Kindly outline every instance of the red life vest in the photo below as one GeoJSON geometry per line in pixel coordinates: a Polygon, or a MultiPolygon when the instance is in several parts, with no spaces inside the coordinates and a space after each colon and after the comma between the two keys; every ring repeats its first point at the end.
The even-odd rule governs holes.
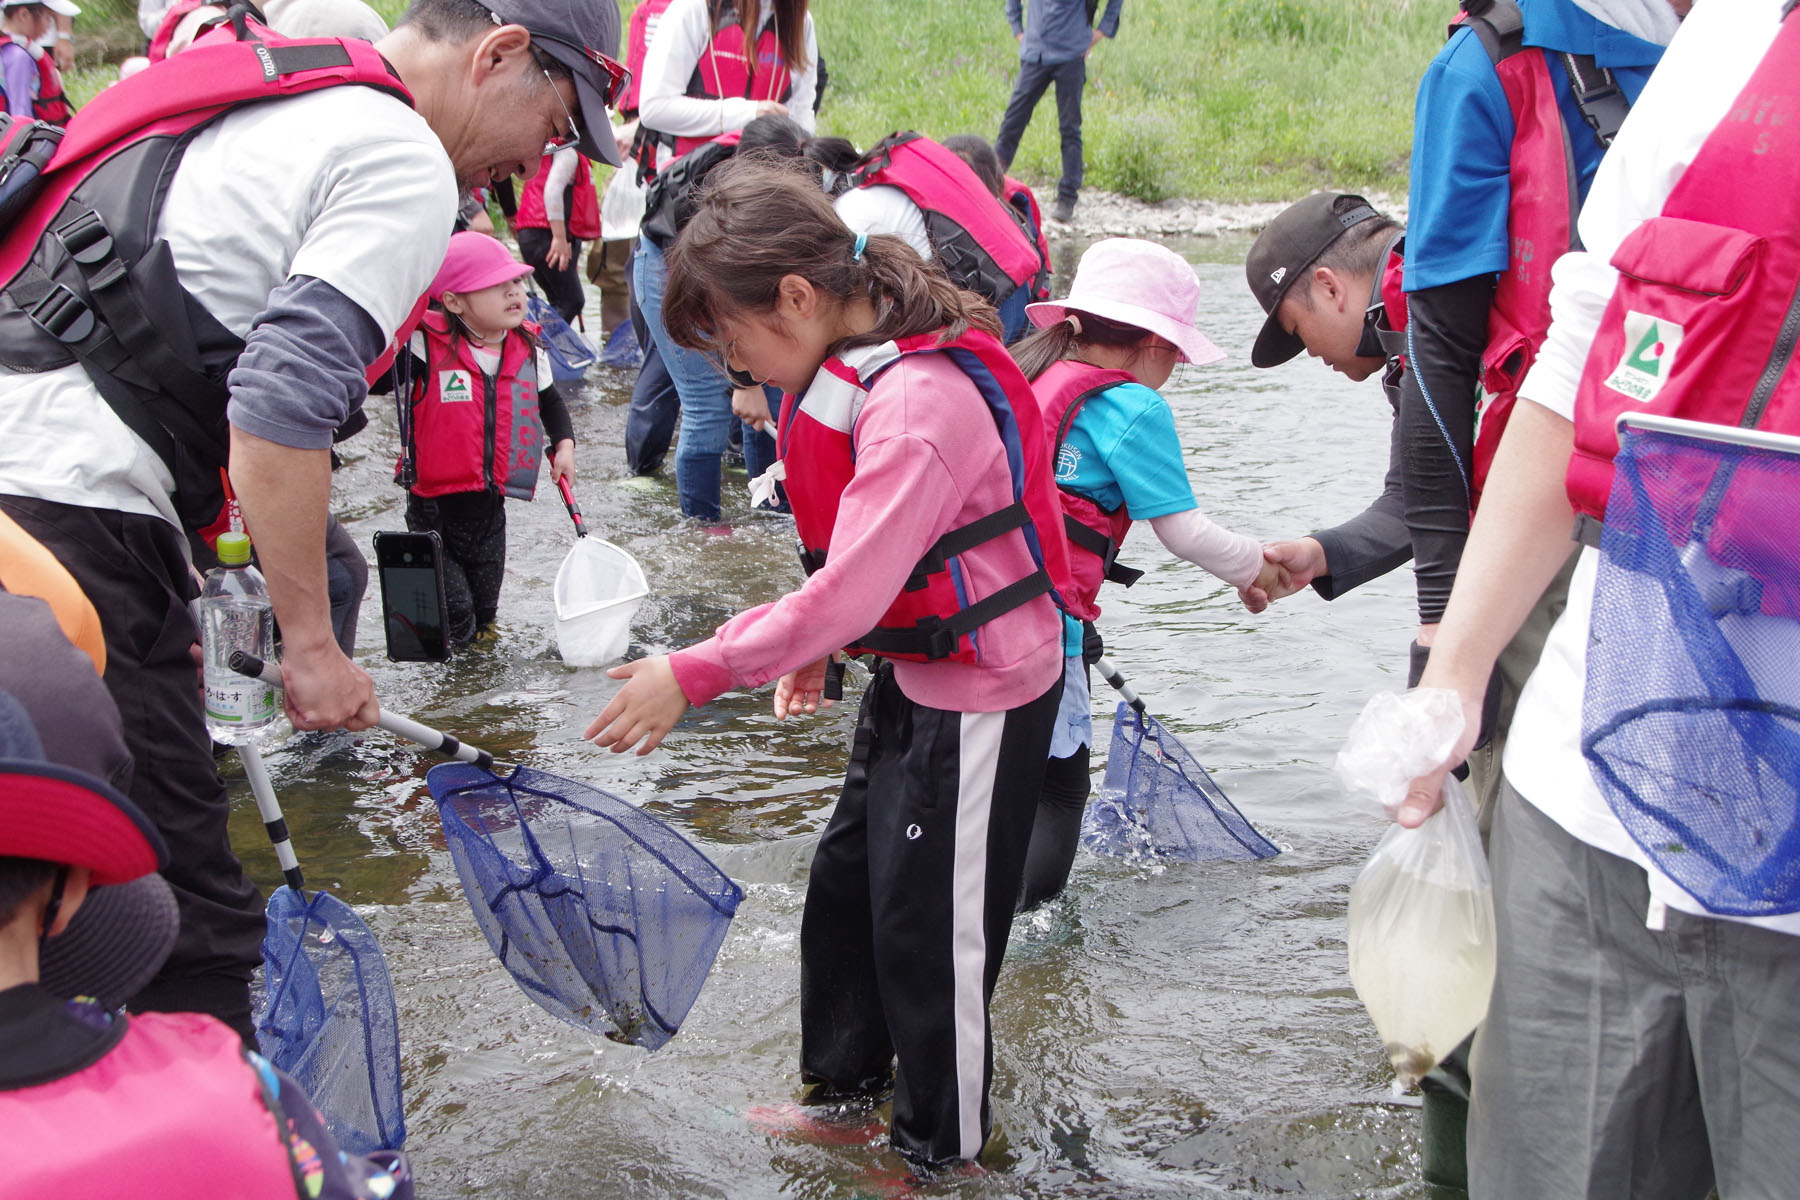
{"type": "MultiPolygon", "coordinates": [[[[1610,493],[1620,414],[1647,413],[1790,434],[1800,433],[1800,372],[1793,368],[1800,319],[1800,147],[1765,116],[1791,105],[1800,69],[1800,20],[1788,18],[1739,97],[1676,182],[1658,216],[1641,223],[1624,238],[1610,261],[1620,274],[1585,363],[1575,402],[1574,448],[1567,474],[1567,492],[1577,511],[1602,517],[1610,493]]],[[[1708,487],[1702,479],[1693,490],[1696,504],[1708,487]]],[[[1719,520],[1731,520],[1729,504],[1719,520]]]]}
{"type": "Polygon", "coordinates": [[[1083,620],[1094,620],[1100,612],[1097,599],[1102,582],[1109,579],[1130,587],[1143,573],[1116,562],[1116,555],[1133,521],[1124,503],[1112,510],[1103,509],[1096,501],[1063,487],[1064,476],[1074,477],[1074,463],[1064,472],[1063,453],[1068,434],[1084,404],[1095,395],[1119,384],[1137,382],[1132,374],[1066,359],[1053,363],[1031,384],[1039,404],[1059,488],[1065,532],[1069,540],[1072,594],[1067,594],[1071,615],[1083,620]]]}
{"type": "Polygon", "coordinates": [[[37,1197],[123,1195],[169,1198],[228,1196],[257,1200],[292,1200],[298,1188],[285,1137],[266,1103],[261,1078],[245,1059],[240,1039],[216,1019],[196,1014],[151,1013],[130,1017],[123,1038],[96,1062],[73,1075],[39,1086],[0,1092],[0,1128],[7,1132],[6,1188],[9,1194],[37,1197]]]}
{"type": "MultiPolygon", "coordinates": [[[[589,159],[577,154],[577,165],[569,193],[565,198],[564,210],[568,237],[592,240],[601,236],[601,226],[597,196],[592,182],[589,159]]],[[[536,174],[524,184],[513,221],[514,228],[549,229],[544,196],[547,177],[554,155],[545,155],[536,174]]]]}
{"type": "MultiPolygon", "coordinates": [[[[1579,245],[1575,225],[1580,193],[1571,151],[1544,50],[1522,45],[1523,17],[1513,0],[1495,0],[1477,17],[1463,12],[1451,32],[1467,23],[1488,51],[1516,126],[1509,153],[1508,269],[1499,276],[1489,316],[1488,343],[1482,357],[1482,386],[1485,396],[1479,415],[1472,463],[1471,508],[1475,507],[1521,384],[1546,336],[1550,323],[1551,266],[1562,254],[1579,245]]],[[[1590,114],[1603,141],[1609,141],[1625,108],[1619,92],[1607,117],[1590,111],[1583,96],[1584,113],[1590,114]]]]}
{"type": "MultiPolygon", "coordinates": [[[[539,413],[536,348],[527,336],[510,334],[501,346],[501,362],[495,375],[485,375],[467,338],[451,335],[447,315],[434,309],[420,323],[426,350],[425,368],[417,374],[410,403],[417,478],[410,490],[422,499],[462,492],[498,491],[512,498],[527,500],[533,497],[546,440],[539,413]]],[[[521,328],[536,333],[528,322],[521,328]]]]}
{"type": "MultiPolygon", "coordinates": [[[[735,6],[728,6],[721,12],[718,30],[699,57],[684,94],[690,97],[709,99],[740,98],[786,102],[792,93],[793,83],[772,20],[763,26],[754,42],[755,69],[745,52],[744,35],[735,6]]],[[[711,140],[711,135],[673,135],[650,131],[652,135],[640,140],[640,177],[649,178],[660,168],[650,159],[659,147],[670,147],[676,159],[711,140]]]]}
{"type": "Polygon", "coordinates": [[[1052,294],[1049,280],[1053,270],[1051,254],[1044,231],[1044,222],[1034,193],[1029,186],[1007,175],[1004,180],[1003,197],[1018,214],[1028,235],[1034,240],[1041,266],[1032,283],[1033,300],[1042,301],[1049,300],[1052,294]]]}
{"type": "Polygon", "coordinates": [[[999,305],[1019,286],[1030,284],[1043,264],[1037,247],[1004,202],[997,200],[963,159],[940,144],[915,132],[900,132],[883,139],[866,153],[851,176],[852,187],[897,186],[921,209],[932,246],[954,283],[999,305]]]}
{"type": "Polygon", "coordinates": [[[626,66],[630,73],[628,86],[619,103],[619,110],[622,116],[635,117],[639,106],[642,74],[648,46],[654,35],[662,14],[673,0],[642,0],[632,12],[628,28],[626,66]]]}
{"type": "Polygon", "coordinates": [[[32,58],[39,76],[37,92],[31,101],[30,116],[50,124],[66,125],[74,111],[64,92],[61,76],[50,53],[44,52],[33,54],[32,49],[10,39],[5,35],[0,35],[0,50],[10,46],[15,51],[26,54],[32,58]]]}
{"type": "Polygon", "coordinates": [[[412,98],[384,58],[367,43],[352,39],[286,40],[248,21],[239,38],[212,40],[107,88],[73,118],[53,157],[15,217],[0,230],[0,364],[17,371],[45,371],[80,362],[118,417],[157,453],[175,478],[174,506],[188,528],[203,529],[216,518],[223,501],[218,472],[228,459],[227,378],[244,344],[181,287],[156,230],[168,179],[197,130],[240,105],[351,84],[375,88],[410,104],[412,98]],[[109,286],[129,275],[131,287],[109,286]]]}
{"type": "Polygon", "coordinates": [[[1070,566],[1036,402],[1030,386],[996,337],[971,329],[953,341],[939,343],[939,332],[919,335],[827,359],[807,391],[783,403],[778,436],[782,462],[793,465],[785,481],[800,541],[802,563],[809,574],[824,565],[843,491],[855,474],[854,426],[859,413],[881,373],[909,354],[944,353],[968,376],[984,398],[1011,467],[1013,504],[943,535],[918,563],[911,578],[871,633],[846,650],[912,661],[979,662],[974,629],[1045,594],[1062,607],[1071,590],[1070,566]],[[964,593],[957,555],[1015,532],[1022,537],[1038,569],[989,596],[971,601],[964,593]]]}

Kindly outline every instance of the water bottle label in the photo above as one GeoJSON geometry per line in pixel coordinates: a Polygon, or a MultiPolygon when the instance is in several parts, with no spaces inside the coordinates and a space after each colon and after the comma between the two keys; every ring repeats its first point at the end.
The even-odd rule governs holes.
{"type": "Polygon", "coordinates": [[[208,678],[205,689],[205,708],[207,718],[213,721],[245,727],[254,727],[272,720],[277,713],[273,689],[266,684],[247,679],[236,681],[216,681],[208,678]]]}

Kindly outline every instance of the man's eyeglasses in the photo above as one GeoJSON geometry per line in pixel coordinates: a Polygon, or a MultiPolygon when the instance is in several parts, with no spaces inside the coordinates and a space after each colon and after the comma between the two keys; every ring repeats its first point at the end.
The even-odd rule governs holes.
{"type": "Polygon", "coordinates": [[[569,132],[565,135],[553,135],[545,144],[545,154],[551,154],[567,147],[576,145],[581,139],[581,132],[579,124],[571,113],[556,84],[556,80],[540,61],[539,66],[568,123],[569,132]]]}

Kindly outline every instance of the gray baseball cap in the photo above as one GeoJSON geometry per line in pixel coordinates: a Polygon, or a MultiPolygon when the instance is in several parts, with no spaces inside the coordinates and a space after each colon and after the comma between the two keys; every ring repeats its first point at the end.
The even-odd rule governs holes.
{"type": "Polygon", "coordinates": [[[580,153],[613,166],[620,165],[620,154],[612,134],[608,111],[623,93],[631,75],[617,60],[620,41],[620,21],[617,0],[487,0],[487,8],[505,23],[521,25],[531,33],[534,46],[570,70],[576,87],[581,135],[577,145],[580,153]]]}

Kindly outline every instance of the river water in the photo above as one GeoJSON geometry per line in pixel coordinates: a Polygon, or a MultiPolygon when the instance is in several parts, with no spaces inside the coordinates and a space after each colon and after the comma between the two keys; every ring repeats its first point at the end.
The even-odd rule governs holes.
{"type": "MultiPolygon", "coordinates": [[[[1250,817],[1287,852],[1258,864],[1142,864],[1081,854],[1065,896],[1017,923],[995,999],[994,1137],[979,1170],[914,1184],[880,1137],[824,1145],[746,1120],[746,1111],[793,1100],[798,1088],[798,933],[808,858],[837,794],[856,700],[814,718],[775,722],[765,693],[731,695],[686,717],[661,751],[644,758],[604,754],[579,738],[616,686],[601,670],[564,667],[553,649],[550,585],[573,532],[553,489],[509,506],[510,550],[497,643],[440,666],[386,661],[374,579],[362,615],[360,656],[385,706],[518,761],[610,789],[689,834],[747,893],[716,965],[679,1036],[655,1055],[575,1031],[535,1008],[492,957],[469,913],[423,778],[434,758],[381,733],[307,735],[269,754],[269,765],[311,884],[330,886],[362,911],[383,944],[397,988],[411,1156],[423,1196],[650,1197],[1165,1197],[1206,1195],[1419,1196],[1417,1111],[1388,1102],[1390,1068],[1347,979],[1344,920],[1349,885],[1381,828],[1341,799],[1329,763],[1350,720],[1373,690],[1404,686],[1411,572],[1400,571],[1328,606],[1306,591],[1253,618],[1223,583],[1170,556],[1140,527],[1126,557],[1148,573],[1131,591],[1109,588],[1101,621],[1112,659],[1250,817]]],[[[1307,359],[1259,372],[1247,360],[1261,315],[1242,283],[1243,238],[1182,244],[1203,278],[1201,327],[1231,355],[1218,366],[1180,368],[1168,388],[1200,506],[1228,527],[1266,539],[1297,536],[1353,514],[1381,487],[1389,414],[1375,381],[1354,386],[1307,359]]],[[[632,657],[698,641],[726,616],[797,585],[791,525],[728,500],[728,537],[681,521],[671,476],[631,481],[620,449],[630,374],[596,367],[574,401],[580,496],[588,525],[640,559],[652,588],[634,623],[632,657]]],[[[391,408],[378,402],[374,426],[350,444],[334,502],[369,556],[375,530],[403,528],[402,493],[390,480],[397,440],[391,408]]],[[[265,889],[281,881],[241,774],[230,764],[235,844],[265,889]]],[[[1096,677],[1097,774],[1115,700],[1096,677]]],[[[1057,247],[1064,287],[1081,246],[1057,247]]]]}

